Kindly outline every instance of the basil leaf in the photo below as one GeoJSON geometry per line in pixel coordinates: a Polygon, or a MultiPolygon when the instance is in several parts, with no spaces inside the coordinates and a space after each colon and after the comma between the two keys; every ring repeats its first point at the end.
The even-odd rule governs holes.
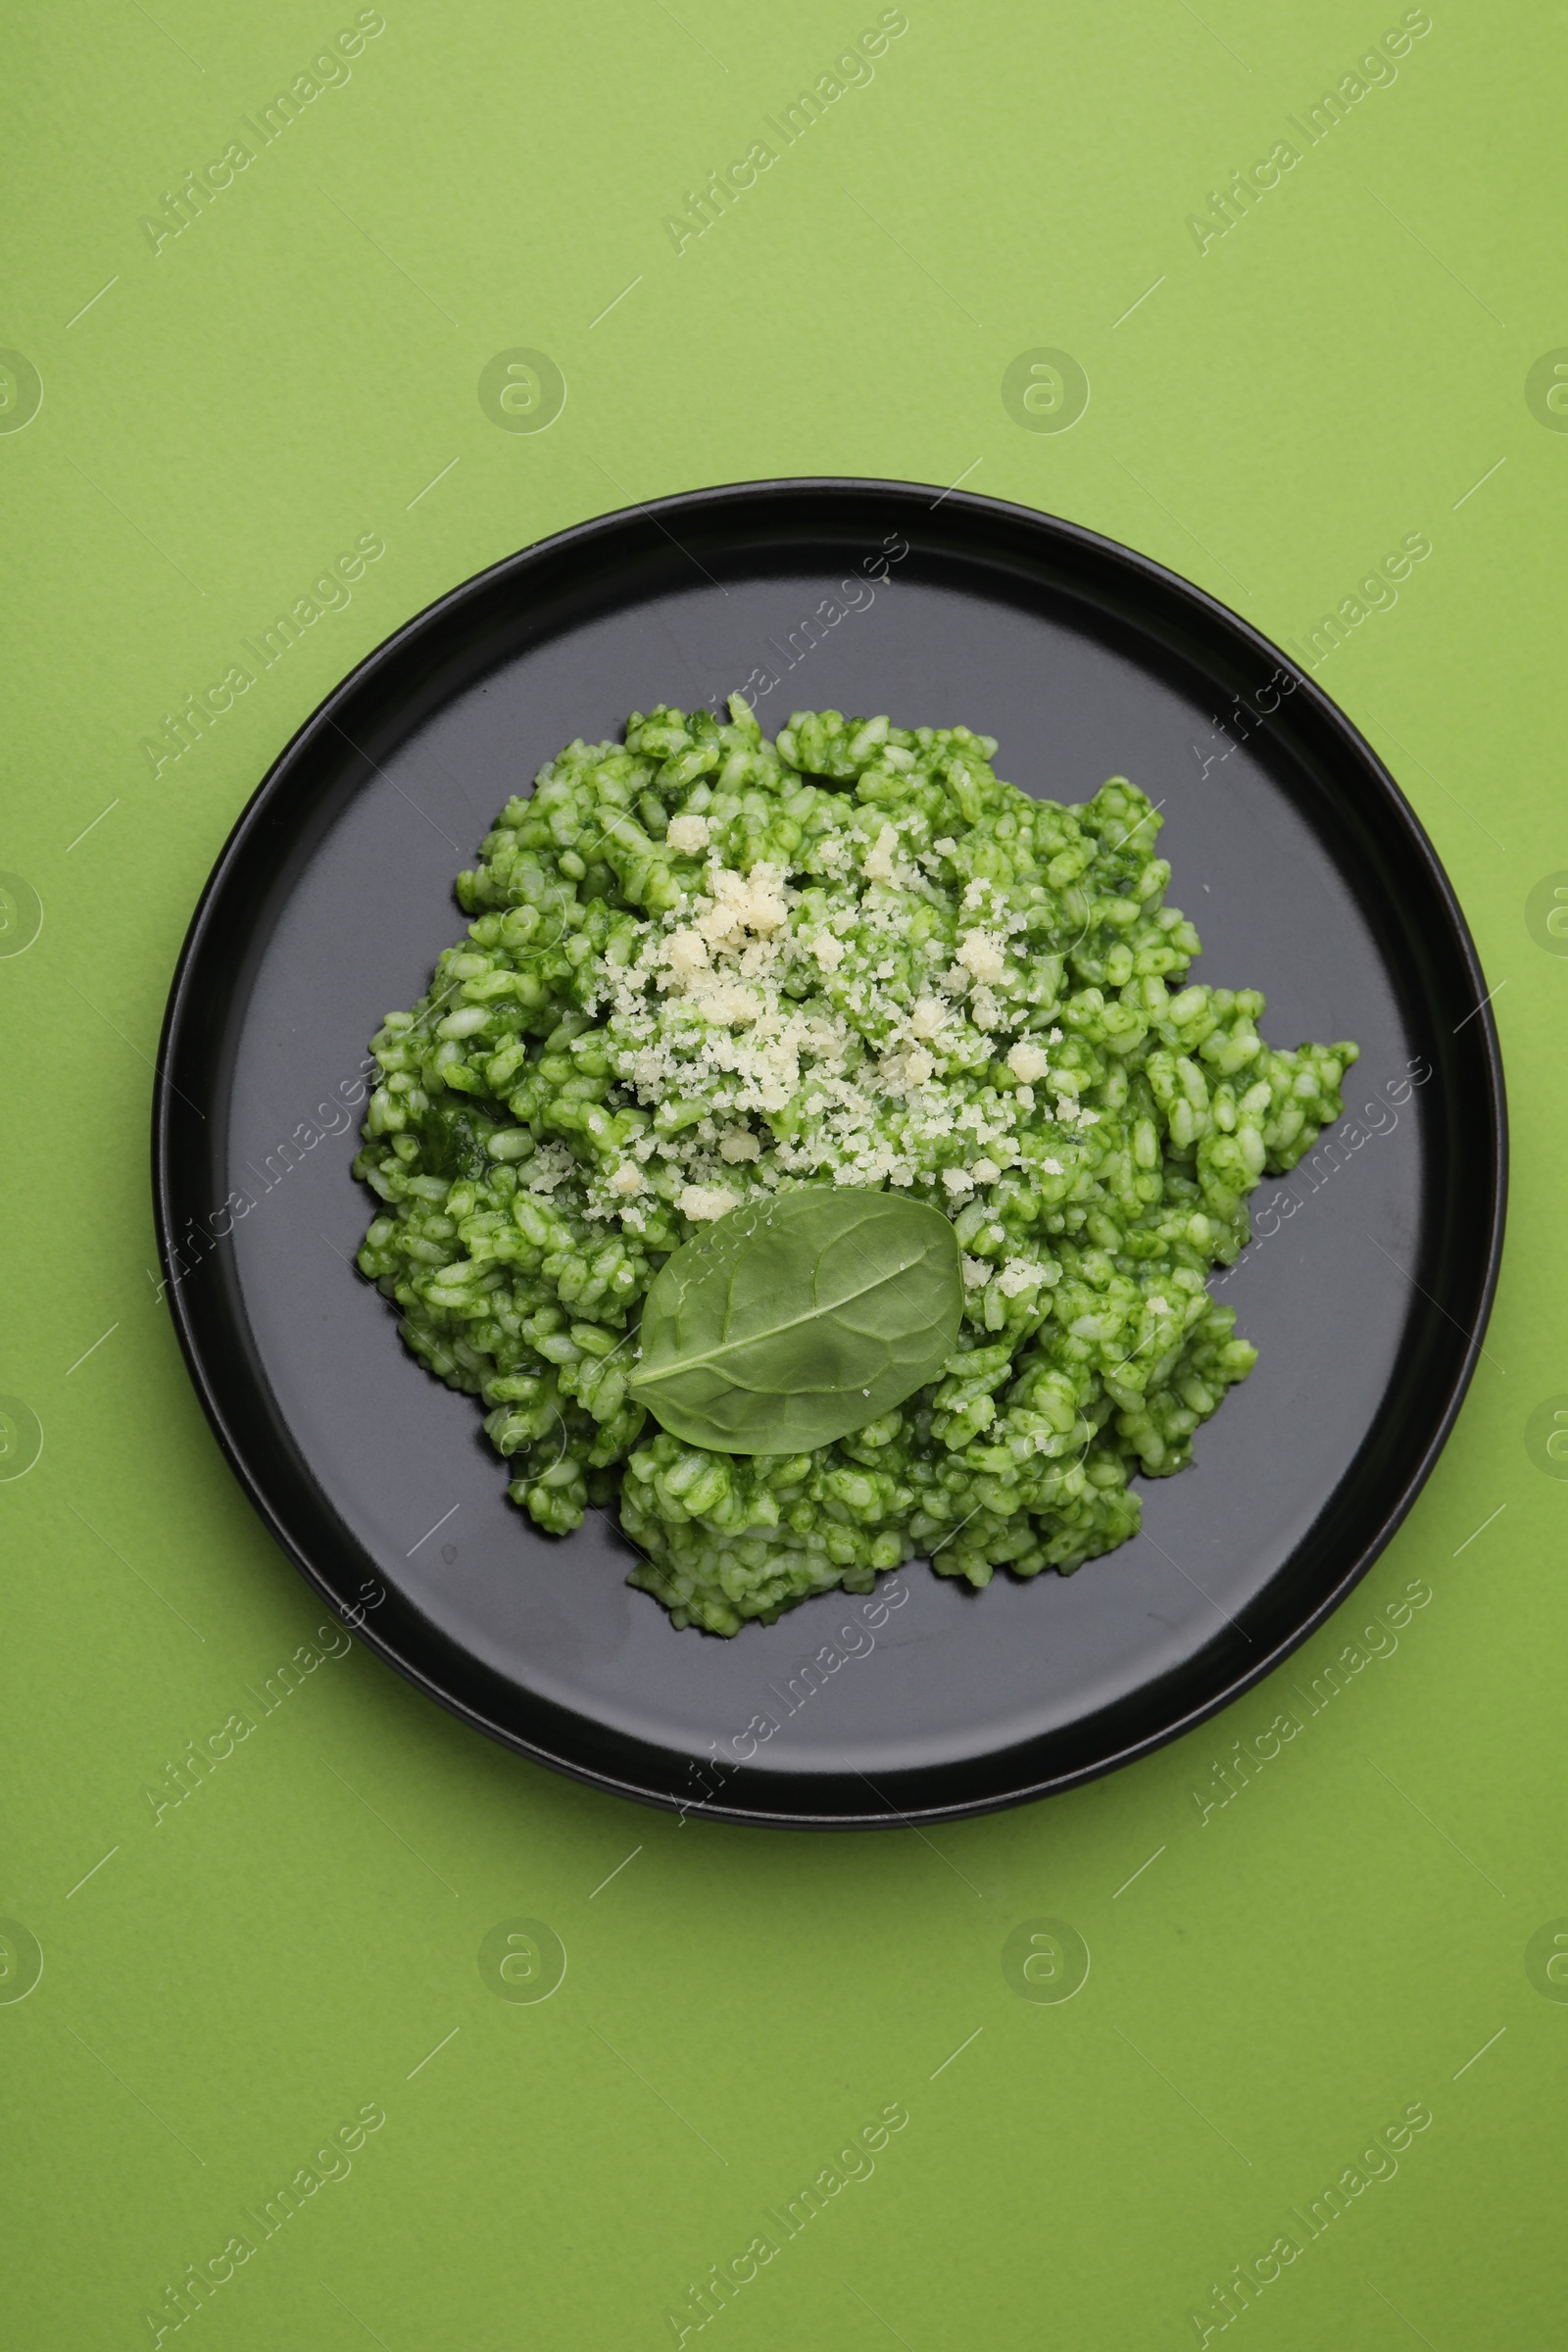
{"type": "Polygon", "coordinates": [[[641,1324],[642,1356],[629,1388],[666,1430],[690,1444],[735,1454],[811,1451],[884,1414],[938,1375],[958,1335],[962,1298],[960,1253],[952,1222],[938,1210],[901,1194],[814,1184],[735,1210],[671,1254],[649,1289],[641,1324]]]}

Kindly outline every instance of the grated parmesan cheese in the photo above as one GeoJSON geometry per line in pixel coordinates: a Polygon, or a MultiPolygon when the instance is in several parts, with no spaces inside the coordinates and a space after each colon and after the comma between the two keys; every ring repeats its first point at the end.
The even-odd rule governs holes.
{"type": "Polygon", "coordinates": [[[697,974],[710,968],[710,956],[707,942],[696,930],[684,929],[671,934],[664,952],[669,969],[677,983],[685,983],[695,978],[697,974]]]}
{"type": "Polygon", "coordinates": [[[865,858],[862,869],[867,879],[875,883],[891,884],[894,880],[893,853],[897,847],[898,837],[894,827],[885,823],[880,830],[876,843],[865,858]]]}
{"type": "Polygon", "coordinates": [[[701,813],[687,813],[670,818],[666,831],[666,843],[680,855],[693,856],[700,854],[710,843],[710,830],[708,820],[701,813]]]}
{"type": "Polygon", "coordinates": [[[994,982],[1004,977],[1005,970],[1005,958],[1002,946],[993,934],[979,927],[965,932],[956,952],[956,961],[964,966],[974,979],[983,982],[994,982]]]}
{"type": "Polygon", "coordinates": [[[707,1188],[696,1185],[687,1185],[681,1190],[676,1202],[681,1214],[694,1222],[716,1221],[737,1205],[737,1196],[721,1188],[707,1188]]]}

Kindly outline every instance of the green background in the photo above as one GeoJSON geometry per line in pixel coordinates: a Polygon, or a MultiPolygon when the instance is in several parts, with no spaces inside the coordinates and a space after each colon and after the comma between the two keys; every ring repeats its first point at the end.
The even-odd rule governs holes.
{"type": "Polygon", "coordinates": [[[1558,1537],[1566,1496],[1530,1416],[1563,1390],[1559,1033],[1568,965],[1529,894],[1568,864],[1557,565],[1568,442],[1528,372],[1568,339],[1561,266],[1561,12],[1445,4],[1384,83],[1310,147],[1288,126],[1401,16],[1369,0],[908,7],[908,29],[708,233],[677,254],[662,220],[878,17],[851,0],[403,9],[192,223],[155,248],[141,220],[299,74],[354,10],[93,1],[13,21],[4,164],[10,261],[0,337],[39,371],[42,409],[0,408],[7,659],[0,865],[27,885],[0,904],[7,1278],[0,1388],[37,1415],[44,1450],[24,1476],[26,1416],[0,1470],[7,1817],[0,1908],[42,1947],[33,1990],[24,1934],[0,1945],[10,2341],[20,2349],[150,2343],[164,2290],[246,2230],[257,2249],[189,2325],[213,2347],[651,2346],[675,2340],[664,2315],[894,2101],[909,2123],[709,2325],[729,2347],[1174,2346],[1200,2338],[1189,2313],[1415,2102],[1434,2120],[1232,2327],[1253,2347],[1536,2345],[1556,2332],[1567,2014],[1536,1933],[1568,1911],[1560,1692],[1568,1627],[1558,1537]],[[953,481],[1080,519],[1187,572],[1279,640],[1298,640],[1412,531],[1434,552],[1319,669],[1401,780],[1453,876],[1485,958],[1511,1074],[1515,1152],[1508,1260],[1484,1360],[1456,1432],[1405,1529],[1336,1622],[1227,1716],[1133,1769],[1064,1798],[925,1836],[758,1835],[629,1807],[530,1767],[447,1719],[361,1647],[320,1667],[186,1802],[156,1819],[145,1790],[313,1635],[321,1613],[252,1516],[209,1437],[156,1294],[145,1144],[160,1016],[188,915],[223,838],[272,757],[332,683],[412,612],[499,556],[589,514],[687,486],[803,471],[953,481]],[[184,757],[155,773],[141,741],[364,531],[388,552],[184,757]],[[1223,1809],[1192,1793],[1414,1579],[1432,1599],[1223,1809]],[[1093,1953],[1089,1982],[1064,2005],[1020,1999],[1001,1963],[1008,1936],[1042,1914],[1069,1922],[1093,1953]],[[500,431],[475,395],[485,363],[515,345],[549,353],[569,390],[549,431],[500,431]],[[1000,393],[1008,363],[1038,346],[1070,351],[1093,392],[1070,431],[1022,430],[1000,393]],[[479,1945],[519,1915],[549,1923],[570,1965],[548,2002],[503,2000],[479,1945]],[[387,2120],[272,2237],[243,2220],[371,2102],[387,2120]],[[1286,137],[1305,150],[1278,186],[1201,253],[1187,217],[1286,137]]]}

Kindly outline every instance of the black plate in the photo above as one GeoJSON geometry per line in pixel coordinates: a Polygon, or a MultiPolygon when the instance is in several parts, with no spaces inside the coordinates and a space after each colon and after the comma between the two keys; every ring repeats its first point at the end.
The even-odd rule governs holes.
{"type": "Polygon", "coordinates": [[[1504,1212],[1504,1102],[1497,1044],[1473,945],[1436,854],[1392,779],[1340,711],[1258,633],[1184,580],[1087,530],[1008,505],[909,485],[829,479],[710,489],[587,523],[494,566],[408,624],[332,694],[285,751],[238,822],[193,918],[166,1017],[153,1137],[161,1248],[181,1346],[220,1442],[266,1522],[313,1585],[398,1670],[470,1723],[538,1760],[626,1795],[759,1823],[861,1826],[977,1812],[1066,1787],[1147,1752],[1224,1705],[1289,1653],[1353,1588],[1410,1507],[1452,1423],[1476,1359],[1494,1284],[1504,1212]],[[509,1503],[474,1402],[444,1389],[403,1351],[387,1304],[349,1268],[368,1217],[342,1103],[384,1011],[417,999],[438,950],[461,932],[451,887],[504,802],[566,740],[613,735],[631,708],[716,701],[751,678],[768,734],[798,706],[974,726],[1000,737],[999,771],[1033,792],[1074,802],[1124,770],[1162,805],[1173,890],[1205,941],[1199,977],[1267,992],[1266,1035],[1362,1043],[1346,1098],[1361,1138],[1254,1199],[1255,1241],[1223,1289],[1262,1360],[1202,1434],[1192,1470],[1142,1486],[1146,1534],[1071,1578],[998,1579],[981,1594],[912,1564],[877,1604],[825,1595],[729,1642],[674,1630],[659,1605],[624,1584],[629,1555],[605,1516],[554,1544],[509,1503]]]}

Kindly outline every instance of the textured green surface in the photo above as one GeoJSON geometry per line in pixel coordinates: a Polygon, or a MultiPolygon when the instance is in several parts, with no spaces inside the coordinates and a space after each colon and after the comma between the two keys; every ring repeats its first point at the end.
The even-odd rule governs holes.
{"type": "MultiPolygon", "coordinates": [[[[1567,2002],[1548,1973],[1568,1910],[1562,1775],[1564,1368],[1561,1190],[1565,706],[1554,610],[1564,485],[1560,16],[1454,6],[1313,145],[1289,122],[1343,78],[1398,9],[919,7],[875,67],[679,254],[662,224],[701,172],[741,157],[876,13],[825,6],[401,11],[193,222],[155,251],[140,222],[188,166],[214,159],[352,16],[163,1],[15,23],[5,159],[10,258],[0,339],[37,370],[42,409],[0,442],[6,528],[6,923],[2,961],[7,1282],[0,1385],[42,1425],[42,1458],[0,1492],[8,1813],[0,1905],[42,1948],[42,1980],[0,2015],[6,2104],[6,2339],[28,2352],[152,2342],[143,2312],[242,2230],[257,2248],[191,2326],[213,2347],[652,2346],[674,2340],[664,2315],[892,2106],[909,2118],[710,2325],[731,2347],[1156,2347],[1200,2340],[1188,2313],[1352,2165],[1368,2182],[1233,2327],[1257,2348],[1538,2345],[1557,2334],[1567,2002]],[[397,622],[497,556],[585,514],[692,484],[799,470],[965,481],[1086,521],[1187,571],[1284,642],[1350,604],[1319,677],[1390,759],[1453,873],[1485,956],[1513,1079],[1515,1172],[1508,1266],[1475,1393],[1422,1502],[1353,1602],[1275,1685],[1142,1766],[1062,1800],[923,1838],[753,1835],[630,1809],[518,1763],[449,1721],[355,1646],[263,1711],[258,1692],[319,1621],[221,1466],[154,1297],[145,1153],[151,1060],[173,958],[204,874],[266,763],[329,685],[397,622]],[[367,534],[386,550],[176,762],[141,746],[367,534]],[[1187,221],[1231,171],[1296,138],[1301,160],[1201,254],[1187,221]],[[368,2106],[387,2119],[270,2238],[245,2219],[368,2106]],[[145,1789],[242,1710],[257,1728],[157,1823],[145,1789]],[[1290,1706],[1302,1725],[1224,1806],[1214,1767],[1290,1706]],[[1390,608],[1355,588],[1413,533],[1431,540],[1390,608]],[[1396,2156],[1364,2159],[1372,2134],[1423,2102],[1434,2120],[1396,2156]],[[1312,1684],[1355,1638],[1343,1690],[1312,1684]]],[[[24,416],[29,378],[9,361],[0,427],[24,416]]],[[[32,1946],[17,1935],[0,1991],[20,1992],[32,1946]]]]}

